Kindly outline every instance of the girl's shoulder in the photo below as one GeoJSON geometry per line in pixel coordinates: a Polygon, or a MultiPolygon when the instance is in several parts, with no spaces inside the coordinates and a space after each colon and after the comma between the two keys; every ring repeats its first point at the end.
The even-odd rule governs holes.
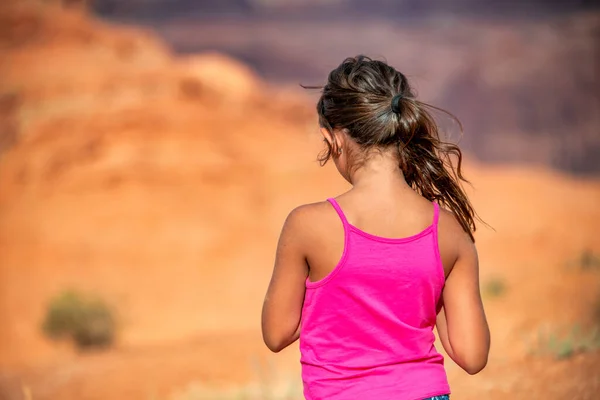
{"type": "Polygon", "coordinates": [[[453,212],[440,207],[438,227],[438,246],[446,276],[450,274],[458,258],[467,254],[476,254],[476,250],[474,244],[469,236],[464,230],[453,212]]]}
{"type": "Polygon", "coordinates": [[[453,212],[444,208],[443,209],[440,205],[439,210],[438,233],[441,237],[443,235],[448,237],[457,241],[463,241],[468,239],[469,243],[471,241],[468,235],[464,230],[456,216],[453,212]]]}
{"type": "Polygon", "coordinates": [[[329,220],[335,220],[336,213],[330,202],[326,200],[318,202],[305,204],[295,207],[289,214],[286,221],[298,226],[310,225],[319,222],[326,222],[329,220]]]}
{"type": "Polygon", "coordinates": [[[340,218],[332,205],[329,201],[325,200],[319,202],[306,204],[295,207],[288,215],[284,225],[284,229],[292,232],[300,240],[306,240],[311,243],[314,240],[319,240],[326,236],[331,234],[332,229],[342,229],[342,225],[340,218]]]}

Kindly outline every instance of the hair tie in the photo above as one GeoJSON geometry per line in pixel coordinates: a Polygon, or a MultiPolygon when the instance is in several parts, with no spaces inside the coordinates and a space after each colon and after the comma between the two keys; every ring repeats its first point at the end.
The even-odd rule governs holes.
{"type": "Polygon", "coordinates": [[[391,103],[391,108],[394,113],[399,114],[401,111],[400,102],[403,98],[404,97],[400,94],[398,94],[394,96],[391,103]]]}

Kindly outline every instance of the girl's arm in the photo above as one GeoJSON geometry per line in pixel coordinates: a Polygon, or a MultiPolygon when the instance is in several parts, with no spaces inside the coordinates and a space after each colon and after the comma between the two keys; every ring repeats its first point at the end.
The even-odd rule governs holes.
{"type": "Polygon", "coordinates": [[[444,349],[450,358],[454,359],[454,354],[453,354],[451,345],[449,341],[447,328],[447,324],[444,309],[442,308],[439,313],[437,317],[436,323],[436,327],[440,341],[444,349]]]}
{"type": "Polygon", "coordinates": [[[469,374],[475,374],[479,372],[486,366],[490,347],[490,334],[480,294],[478,258],[475,245],[465,233],[459,240],[458,247],[458,256],[448,277],[443,292],[443,310],[438,316],[438,333],[443,346],[449,356],[462,368],[469,374]]]}
{"type": "Polygon", "coordinates": [[[274,352],[279,352],[294,342],[299,338],[301,314],[305,292],[305,281],[308,275],[308,267],[303,249],[304,239],[303,235],[304,229],[303,207],[300,207],[291,212],[286,220],[280,236],[273,273],[264,302],[262,312],[262,329],[263,339],[268,348],[274,352]]]}

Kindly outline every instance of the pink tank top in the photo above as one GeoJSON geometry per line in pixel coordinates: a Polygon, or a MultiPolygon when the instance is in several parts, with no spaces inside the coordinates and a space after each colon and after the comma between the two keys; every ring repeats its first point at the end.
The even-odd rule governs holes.
{"type": "Polygon", "coordinates": [[[334,400],[379,399],[416,400],[450,393],[442,356],[434,347],[434,328],[445,278],[438,247],[437,234],[439,207],[434,203],[433,223],[419,234],[400,239],[391,239],[371,235],[350,224],[336,201],[329,199],[342,221],[345,234],[345,245],[342,257],[335,269],[325,278],[316,282],[306,281],[306,292],[302,314],[300,345],[304,394],[307,400],[334,400]]]}

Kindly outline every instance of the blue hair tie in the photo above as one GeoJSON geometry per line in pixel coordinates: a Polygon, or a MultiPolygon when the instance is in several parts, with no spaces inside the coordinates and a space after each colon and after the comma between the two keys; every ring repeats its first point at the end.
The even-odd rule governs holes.
{"type": "Polygon", "coordinates": [[[391,103],[391,108],[394,113],[399,114],[401,111],[400,101],[404,98],[403,97],[401,94],[398,94],[394,96],[391,103]]]}

